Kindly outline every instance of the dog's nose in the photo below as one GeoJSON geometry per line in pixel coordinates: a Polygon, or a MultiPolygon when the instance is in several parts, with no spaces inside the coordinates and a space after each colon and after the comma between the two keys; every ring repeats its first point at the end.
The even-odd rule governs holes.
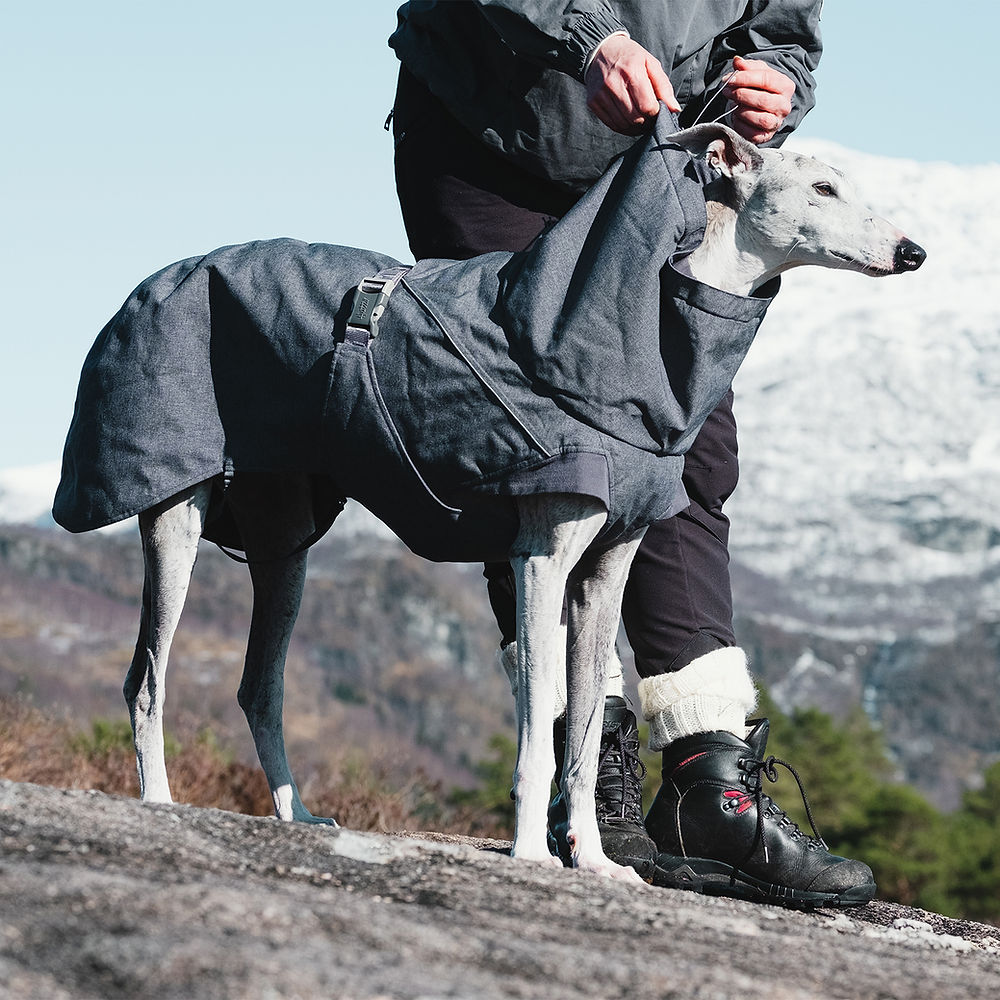
{"type": "Polygon", "coordinates": [[[897,272],[915,270],[921,266],[927,256],[923,248],[909,240],[904,240],[897,245],[894,257],[894,267],[897,272]]]}

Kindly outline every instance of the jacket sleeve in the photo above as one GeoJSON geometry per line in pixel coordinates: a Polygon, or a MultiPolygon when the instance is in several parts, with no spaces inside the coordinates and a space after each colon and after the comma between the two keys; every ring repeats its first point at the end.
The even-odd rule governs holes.
{"type": "Polygon", "coordinates": [[[598,44],[614,32],[626,29],[610,4],[601,0],[576,0],[557,4],[549,0],[472,0],[482,16],[509,48],[521,58],[568,74],[582,80],[587,57],[598,44]]]}
{"type": "Polygon", "coordinates": [[[783,0],[779,3],[766,0],[755,0],[749,4],[743,18],[716,38],[706,71],[706,96],[715,94],[731,69],[733,55],[765,61],[795,81],[796,89],[791,112],[776,135],[767,145],[779,145],[798,125],[815,103],[815,81],[812,74],[819,62],[822,51],[820,28],[821,0],[783,0]]]}

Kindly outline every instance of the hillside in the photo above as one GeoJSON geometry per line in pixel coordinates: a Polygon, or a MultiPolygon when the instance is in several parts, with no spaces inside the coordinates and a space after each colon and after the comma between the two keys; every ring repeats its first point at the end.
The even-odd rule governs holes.
{"type": "MultiPolygon", "coordinates": [[[[318,545],[311,555],[308,586],[288,661],[285,714],[289,751],[301,780],[354,752],[390,775],[409,778],[417,771],[448,786],[473,783],[471,766],[485,755],[492,734],[512,730],[512,698],[494,659],[492,620],[475,567],[449,567],[445,572],[409,554],[393,540],[345,532],[318,545]]],[[[77,536],[30,528],[0,527],[0,695],[20,693],[37,705],[69,711],[81,728],[93,717],[127,718],[121,688],[135,640],[143,572],[137,536],[131,532],[77,536]]],[[[248,572],[210,545],[200,554],[186,608],[172,652],[167,683],[167,728],[215,728],[222,743],[240,748],[247,763],[256,760],[249,733],[236,702],[251,600],[248,572]]]]}

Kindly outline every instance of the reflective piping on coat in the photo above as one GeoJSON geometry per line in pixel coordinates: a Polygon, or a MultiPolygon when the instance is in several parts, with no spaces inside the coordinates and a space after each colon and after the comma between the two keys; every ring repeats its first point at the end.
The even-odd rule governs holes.
{"type": "Polygon", "coordinates": [[[518,415],[514,408],[490,380],[485,373],[462,346],[451,335],[446,325],[438,316],[431,305],[404,279],[401,283],[437,326],[447,341],[467,365],[489,394],[492,395],[533,446],[547,458],[551,458],[555,453],[543,444],[518,415]]]}

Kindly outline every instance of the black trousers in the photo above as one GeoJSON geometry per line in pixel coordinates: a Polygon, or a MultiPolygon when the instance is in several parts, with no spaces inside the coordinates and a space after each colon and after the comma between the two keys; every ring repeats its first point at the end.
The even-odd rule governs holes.
{"type": "MultiPolygon", "coordinates": [[[[519,169],[466,132],[420,82],[402,69],[393,115],[397,191],[410,247],[417,260],[429,257],[461,259],[496,250],[520,251],[571,207],[578,196],[557,184],[519,169]]],[[[623,621],[642,678],[679,669],[697,657],[718,647],[734,645],[728,547],[729,522],[722,509],[738,479],[736,428],[731,391],[706,423],[685,458],[684,483],[692,504],[677,516],[651,524],[635,557],[625,591],[623,621]]],[[[515,636],[514,592],[511,570],[507,564],[486,565],[489,596],[505,643],[515,636]]]]}

